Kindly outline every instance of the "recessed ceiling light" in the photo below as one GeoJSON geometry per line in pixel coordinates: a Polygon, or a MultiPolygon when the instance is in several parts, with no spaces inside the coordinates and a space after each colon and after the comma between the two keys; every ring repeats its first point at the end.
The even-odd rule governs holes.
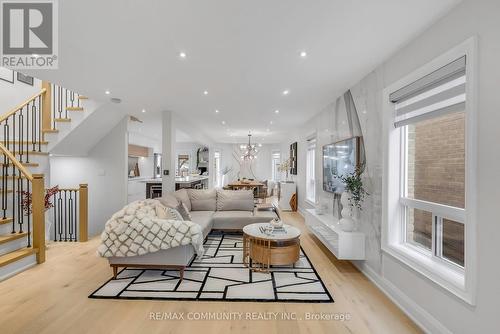
{"type": "Polygon", "coordinates": [[[185,52],[180,52],[179,55],[179,57],[183,59],[187,57],[185,56],[187,56],[185,52]]]}
{"type": "Polygon", "coordinates": [[[224,125],[227,123],[224,121],[221,122],[223,126],[224,125]]]}
{"type": "Polygon", "coordinates": [[[301,51],[300,53],[300,57],[304,58],[307,57],[307,52],[305,51],[301,51]]]}
{"type": "Polygon", "coordinates": [[[273,121],[270,121],[271,126],[273,123],[273,121]]]}
{"type": "Polygon", "coordinates": [[[219,113],[219,110],[215,110],[215,113],[219,113]]]}
{"type": "Polygon", "coordinates": [[[277,114],[279,114],[280,111],[278,110],[273,111],[277,114]]]}
{"type": "Polygon", "coordinates": [[[205,90],[203,93],[204,95],[208,95],[208,91],[205,90]]]}
{"type": "Polygon", "coordinates": [[[147,111],[144,109],[142,109],[142,113],[145,113],[147,111]]]}
{"type": "Polygon", "coordinates": [[[288,95],[289,94],[289,90],[284,90],[282,94],[284,95],[288,95]]]}
{"type": "Polygon", "coordinates": [[[258,146],[261,147],[262,147],[262,143],[259,143],[258,146]]]}
{"type": "Polygon", "coordinates": [[[106,95],[109,95],[110,93],[109,89],[108,91],[107,89],[105,92],[106,95]]]}

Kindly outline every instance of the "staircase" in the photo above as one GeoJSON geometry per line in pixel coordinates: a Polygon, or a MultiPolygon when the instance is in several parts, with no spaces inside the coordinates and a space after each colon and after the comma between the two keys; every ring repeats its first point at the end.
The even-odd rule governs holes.
{"type": "MultiPolygon", "coordinates": [[[[45,245],[46,241],[45,230],[45,190],[48,186],[49,154],[52,148],[96,109],[95,104],[86,97],[51,83],[43,82],[41,91],[10,111],[0,116],[0,164],[1,168],[0,181],[0,281],[26,269],[26,268],[45,262],[45,245]],[[31,192],[31,202],[28,199],[31,192]]],[[[48,211],[55,220],[55,231],[52,239],[57,240],[57,227],[59,226],[59,240],[86,241],[87,186],[81,184],[79,188],[59,190],[52,198],[56,205],[52,212],[48,211]],[[77,228],[76,222],[79,215],[80,224],[84,221],[85,227],[77,228]],[[77,212],[77,203],[80,213],[77,212]]]]}

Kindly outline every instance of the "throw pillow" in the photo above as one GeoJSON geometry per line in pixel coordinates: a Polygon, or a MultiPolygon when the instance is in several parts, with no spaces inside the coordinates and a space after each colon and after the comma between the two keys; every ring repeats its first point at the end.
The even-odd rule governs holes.
{"type": "Polygon", "coordinates": [[[162,205],[167,206],[165,207],[175,208],[178,206],[179,202],[179,200],[171,193],[167,193],[162,196],[163,197],[158,198],[162,205]]]}
{"type": "Polygon", "coordinates": [[[182,217],[184,221],[192,221],[192,218],[190,214],[189,215],[189,211],[184,203],[180,203],[176,208],[176,209],[182,217]]]}
{"type": "Polygon", "coordinates": [[[210,190],[206,190],[188,189],[188,194],[191,204],[191,211],[216,211],[216,189],[210,190]]]}
{"type": "Polygon", "coordinates": [[[173,194],[177,199],[185,205],[188,211],[188,212],[192,210],[191,203],[191,201],[188,195],[188,193],[186,189],[182,189],[175,191],[173,194]]]}
{"type": "Polygon", "coordinates": [[[172,220],[178,220],[182,221],[184,220],[182,216],[176,209],[168,207],[166,207],[162,205],[157,205],[155,209],[157,217],[161,219],[172,220]]]}

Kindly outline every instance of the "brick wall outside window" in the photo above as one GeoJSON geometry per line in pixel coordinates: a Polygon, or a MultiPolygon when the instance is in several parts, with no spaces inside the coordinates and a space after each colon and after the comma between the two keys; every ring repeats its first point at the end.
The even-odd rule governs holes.
{"type": "MultiPolygon", "coordinates": [[[[465,208],[465,112],[458,112],[408,125],[407,185],[408,197],[461,208],[465,208]]],[[[431,241],[432,213],[415,209],[408,213],[407,228],[407,240],[431,249],[431,241]]],[[[463,265],[464,239],[464,232],[463,225],[449,220],[445,220],[443,229],[444,235],[443,246],[444,256],[459,264],[463,265]]]]}

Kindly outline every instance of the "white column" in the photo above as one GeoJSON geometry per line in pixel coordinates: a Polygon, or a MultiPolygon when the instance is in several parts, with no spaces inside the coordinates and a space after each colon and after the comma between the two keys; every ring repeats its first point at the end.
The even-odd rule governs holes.
{"type": "Polygon", "coordinates": [[[162,111],[162,164],[163,168],[162,173],[162,189],[163,193],[175,190],[175,148],[174,150],[175,142],[175,132],[174,121],[171,111],[162,111]],[[168,175],[164,175],[166,171],[168,171],[168,175]]]}

